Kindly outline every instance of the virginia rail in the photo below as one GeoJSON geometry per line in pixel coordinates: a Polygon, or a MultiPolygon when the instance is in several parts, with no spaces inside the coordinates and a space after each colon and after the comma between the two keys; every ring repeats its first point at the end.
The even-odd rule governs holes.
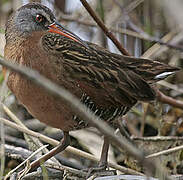
{"type": "MultiPolygon", "coordinates": [[[[56,21],[56,19],[50,9],[38,3],[30,3],[23,6],[14,13],[7,23],[5,37],[6,37],[5,58],[18,64],[28,66],[71,92],[76,96],[92,111],[101,118],[109,123],[113,123],[115,118],[124,115],[129,111],[131,107],[135,105],[138,100],[143,101],[151,101],[155,99],[156,94],[152,87],[152,83],[165,78],[179,69],[156,61],[125,56],[112,53],[105,49],[94,44],[84,41],[73,33],[67,30],[56,21]]],[[[64,137],[59,145],[42,159],[46,160],[66,148],[69,144],[69,131],[83,128],[91,126],[84,121],[73,114],[69,106],[49,94],[44,90],[18,74],[14,72],[10,72],[8,79],[8,86],[18,99],[34,117],[51,126],[62,129],[64,133],[64,137]]],[[[107,158],[107,154],[109,143],[105,136],[103,150],[101,155],[100,166],[105,165],[107,158]]],[[[37,167],[40,162],[34,162],[31,167],[37,167]]]]}

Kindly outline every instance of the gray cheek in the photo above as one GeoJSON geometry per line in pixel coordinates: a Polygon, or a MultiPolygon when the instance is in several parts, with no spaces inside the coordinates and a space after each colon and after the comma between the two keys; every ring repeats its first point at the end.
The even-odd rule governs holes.
{"type": "Polygon", "coordinates": [[[40,27],[35,23],[37,22],[31,22],[26,20],[22,20],[20,21],[16,24],[16,26],[18,31],[24,34],[30,33],[34,31],[40,30],[40,27]]]}
{"type": "Polygon", "coordinates": [[[33,30],[33,27],[31,23],[27,24],[28,23],[21,23],[19,27],[21,31],[25,31],[29,32],[33,30]]]}
{"type": "Polygon", "coordinates": [[[36,26],[35,21],[34,23],[33,18],[30,12],[31,11],[21,11],[23,12],[18,12],[20,13],[16,15],[18,16],[14,16],[16,17],[14,23],[15,21],[16,27],[16,28],[19,32],[23,33],[27,32],[31,32],[35,30],[36,26]]]}

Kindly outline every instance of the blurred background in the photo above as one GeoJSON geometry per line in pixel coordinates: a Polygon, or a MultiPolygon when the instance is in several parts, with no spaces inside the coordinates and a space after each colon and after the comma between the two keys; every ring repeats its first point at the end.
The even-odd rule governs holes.
{"type": "MultiPolygon", "coordinates": [[[[90,0],[90,5],[128,52],[135,57],[142,57],[156,60],[182,68],[183,64],[183,10],[183,1],[179,0],[121,0],[90,0]]],[[[177,145],[181,145],[183,132],[183,107],[172,106],[158,101],[149,104],[140,102],[124,117],[120,119],[131,136],[136,137],[134,140],[140,148],[146,149],[150,154],[177,145]],[[146,137],[150,136],[159,136],[180,137],[180,139],[171,138],[167,141],[160,140],[156,141],[147,140],[146,137]]],[[[79,36],[84,40],[92,42],[107,48],[112,52],[120,53],[112,42],[106,37],[102,31],[96,24],[82,5],[80,0],[30,0],[0,0],[0,56],[3,56],[5,24],[9,16],[19,7],[29,2],[40,2],[52,9],[61,24],[79,36]]],[[[42,133],[59,140],[61,136],[60,130],[55,130],[40,123],[32,117],[28,113],[10,92],[5,101],[6,105],[31,129],[42,133]]],[[[91,128],[83,130],[71,132],[73,146],[91,153],[98,157],[100,156],[102,141],[101,133],[91,128]]],[[[183,101],[183,71],[180,72],[163,81],[159,82],[157,85],[162,92],[176,101],[183,101]]],[[[182,150],[175,153],[161,157],[163,165],[168,168],[169,172],[173,174],[183,173],[182,162],[182,150]]],[[[5,137],[6,143],[14,146],[28,148],[21,132],[9,127],[5,127],[5,137]],[[11,137],[16,137],[16,140],[12,140],[11,137]]],[[[116,148],[111,147],[110,152],[110,161],[138,170],[136,171],[144,171],[132,160],[127,158],[125,154],[121,154],[116,148]]],[[[80,168],[91,166],[92,162],[88,160],[74,156],[75,155],[64,153],[66,164],[68,160],[75,163],[75,167],[80,168]]],[[[20,162],[8,157],[6,160],[6,171],[15,167],[20,162]]],[[[0,75],[0,82],[3,82],[2,72],[0,75]]]]}

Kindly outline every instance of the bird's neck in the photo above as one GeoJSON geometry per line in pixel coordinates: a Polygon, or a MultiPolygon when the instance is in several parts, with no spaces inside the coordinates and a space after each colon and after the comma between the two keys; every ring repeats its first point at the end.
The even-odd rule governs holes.
{"type": "Polygon", "coordinates": [[[15,61],[19,59],[19,55],[20,57],[22,53],[22,48],[20,47],[22,47],[25,40],[24,38],[20,38],[17,36],[15,37],[14,37],[8,40],[7,38],[6,40],[6,44],[4,50],[4,56],[7,60],[11,60],[15,61]]]}

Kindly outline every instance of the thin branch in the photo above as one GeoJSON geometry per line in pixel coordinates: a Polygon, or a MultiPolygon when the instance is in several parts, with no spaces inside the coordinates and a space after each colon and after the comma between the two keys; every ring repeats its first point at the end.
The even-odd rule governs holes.
{"type": "Polygon", "coordinates": [[[180,140],[183,141],[183,137],[173,136],[157,136],[147,137],[143,137],[131,136],[130,138],[133,140],[149,141],[157,142],[158,141],[176,141],[180,140]]]}
{"type": "MultiPolygon", "coordinates": [[[[166,51],[167,49],[168,51],[168,47],[164,46],[161,46],[157,43],[155,44],[146,51],[141,57],[144,58],[149,58],[154,57],[161,54],[161,53],[166,51]]],[[[176,33],[173,31],[174,32],[170,32],[166,34],[166,35],[161,38],[161,40],[166,43],[168,43],[166,42],[173,44],[171,45],[175,45],[179,43],[183,40],[183,32],[176,33]]]]}
{"type": "Polygon", "coordinates": [[[30,159],[41,151],[43,151],[41,150],[45,148],[49,146],[48,145],[44,145],[38,149],[34,152],[25,160],[17,166],[15,167],[17,168],[15,168],[8,172],[9,173],[5,176],[4,180],[8,180],[6,179],[8,178],[18,169],[26,163],[28,163],[26,162],[30,160],[30,159]]]}
{"type": "Polygon", "coordinates": [[[165,104],[168,104],[174,107],[178,108],[183,109],[183,101],[177,100],[171,97],[167,96],[161,92],[156,88],[155,91],[156,89],[157,97],[158,101],[159,101],[165,104]]]}
{"type": "Polygon", "coordinates": [[[155,153],[151,154],[145,157],[148,159],[149,158],[160,157],[158,156],[168,154],[176,152],[180,150],[183,150],[183,145],[175,147],[165,150],[155,153]]]}
{"type": "MultiPolygon", "coordinates": [[[[183,141],[183,137],[171,136],[161,136],[145,137],[133,137],[132,135],[131,139],[134,140],[147,141],[155,142],[166,141],[183,141]]],[[[166,155],[169,154],[174,153],[183,149],[183,145],[179,145],[181,146],[178,146],[165,150],[151,154],[146,156],[146,158],[151,158],[158,157],[162,155],[166,155]]]]}
{"type": "Polygon", "coordinates": [[[183,89],[182,88],[177,86],[177,85],[172,84],[166,81],[159,81],[158,84],[160,85],[168,88],[178,92],[182,94],[183,94],[183,89]]]}
{"type": "Polygon", "coordinates": [[[145,1],[143,0],[136,0],[132,1],[126,6],[124,10],[125,10],[127,14],[128,14],[136,8],[138,7],[136,6],[138,6],[143,2],[145,1]]]}
{"type": "Polygon", "coordinates": [[[112,33],[104,24],[96,14],[90,6],[85,0],[80,0],[83,5],[87,10],[88,12],[91,16],[96,22],[98,25],[103,31],[107,36],[108,37],[109,37],[119,50],[122,54],[129,56],[131,55],[126,51],[127,50],[123,48],[120,43],[115,37],[112,33]]]}

